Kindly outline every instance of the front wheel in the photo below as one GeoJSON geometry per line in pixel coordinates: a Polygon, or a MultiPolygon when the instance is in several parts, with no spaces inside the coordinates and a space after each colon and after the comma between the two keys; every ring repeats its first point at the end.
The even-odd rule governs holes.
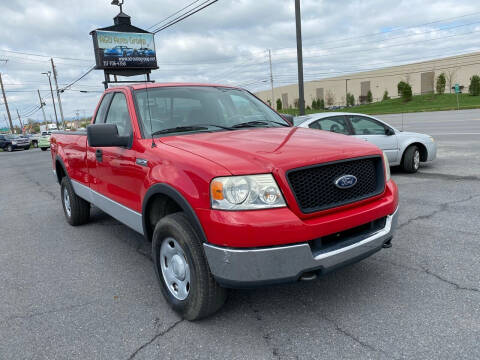
{"type": "Polygon", "coordinates": [[[44,147],[41,148],[42,151],[46,151],[48,148],[44,147]]]}
{"type": "Polygon", "coordinates": [[[405,151],[404,155],[402,165],[403,170],[408,173],[414,173],[418,171],[420,163],[420,152],[417,146],[413,145],[409,147],[405,151]]]}
{"type": "Polygon", "coordinates": [[[61,196],[64,213],[67,221],[70,225],[75,226],[81,225],[87,222],[89,218],[90,212],[90,204],[86,201],[76,195],[71,184],[71,183],[67,177],[63,177],[61,184],[61,196]]]}
{"type": "Polygon", "coordinates": [[[7,151],[10,152],[14,151],[13,150],[13,149],[12,145],[8,145],[7,147],[7,151]]]}
{"type": "Polygon", "coordinates": [[[219,310],[226,300],[226,290],[218,285],[212,275],[205,257],[202,244],[190,222],[183,213],[174,213],[163,218],[158,222],[155,228],[152,241],[152,249],[155,269],[163,294],[170,306],[184,318],[188,320],[197,320],[208,316],[219,310]]]}

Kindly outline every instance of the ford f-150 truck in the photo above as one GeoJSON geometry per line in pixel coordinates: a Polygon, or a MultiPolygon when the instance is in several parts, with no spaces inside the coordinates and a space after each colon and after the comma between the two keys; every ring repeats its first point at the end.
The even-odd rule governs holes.
{"type": "Polygon", "coordinates": [[[388,160],[379,148],[366,142],[343,135],[294,127],[277,113],[246,90],[223,86],[195,84],[143,84],[112,88],[105,91],[85,132],[53,133],[50,141],[54,173],[61,187],[61,199],[67,221],[74,226],[88,222],[90,206],[94,205],[141,234],[151,243],[154,266],[163,294],[170,305],[186,319],[193,320],[210,315],[223,305],[228,287],[247,287],[309,279],[357,261],[390,246],[397,218],[398,189],[390,177],[388,160]]]}

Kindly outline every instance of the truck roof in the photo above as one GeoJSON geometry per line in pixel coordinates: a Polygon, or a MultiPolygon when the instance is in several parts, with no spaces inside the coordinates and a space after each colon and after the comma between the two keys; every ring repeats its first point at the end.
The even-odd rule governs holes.
{"type": "Polygon", "coordinates": [[[122,88],[126,89],[130,88],[131,89],[138,90],[147,88],[170,87],[183,87],[187,86],[192,87],[192,86],[205,87],[216,87],[235,88],[239,88],[235,86],[222,85],[218,84],[195,83],[137,83],[135,84],[109,88],[107,91],[122,88]]]}

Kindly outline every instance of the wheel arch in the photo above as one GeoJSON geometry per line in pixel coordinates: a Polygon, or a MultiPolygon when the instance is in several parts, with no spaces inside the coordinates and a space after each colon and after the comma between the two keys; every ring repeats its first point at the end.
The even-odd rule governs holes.
{"type": "Polygon", "coordinates": [[[423,162],[427,161],[428,157],[428,151],[426,147],[423,143],[417,141],[413,141],[404,147],[401,158],[400,164],[402,164],[404,160],[405,153],[408,148],[412,146],[417,146],[420,152],[420,161],[423,162]]]}
{"type": "Polygon", "coordinates": [[[66,167],[63,161],[60,156],[57,155],[55,161],[55,168],[57,180],[57,181],[60,185],[63,177],[67,177],[68,179],[68,173],[66,169],[66,167]]]}
{"type": "Polygon", "coordinates": [[[203,243],[208,241],[202,226],[196,214],[190,204],[180,192],[170,185],[162,183],[157,183],[150,187],[144,197],[142,205],[142,221],[144,236],[148,241],[152,241],[153,230],[157,221],[163,217],[172,213],[182,211],[189,220],[203,243]],[[161,211],[156,216],[152,214],[152,211],[161,211]],[[162,209],[158,208],[159,205],[162,209]]]}

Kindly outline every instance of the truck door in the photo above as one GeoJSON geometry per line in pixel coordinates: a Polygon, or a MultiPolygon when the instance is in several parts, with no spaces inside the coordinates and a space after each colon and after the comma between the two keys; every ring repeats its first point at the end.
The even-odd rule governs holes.
{"type": "MultiPolygon", "coordinates": [[[[144,174],[143,169],[136,164],[136,152],[134,148],[114,147],[98,147],[96,148],[88,146],[88,158],[91,181],[91,189],[116,203],[117,204],[109,204],[114,207],[119,204],[125,206],[138,212],[141,212],[141,187],[143,186],[144,174]]],[[[133,134],[134,139],[138,134],[135,133],[132,125],[131,116],[127,102],[127,94],[122,91],[113,92],[112,98],[108,105],[105,115],[95,119],[95,123],[103,122],[117,125],[118,132],[120,136],[125,136],[133,134]]],[[[99,111],[103,110],[99,107],[99,111]]]]}

